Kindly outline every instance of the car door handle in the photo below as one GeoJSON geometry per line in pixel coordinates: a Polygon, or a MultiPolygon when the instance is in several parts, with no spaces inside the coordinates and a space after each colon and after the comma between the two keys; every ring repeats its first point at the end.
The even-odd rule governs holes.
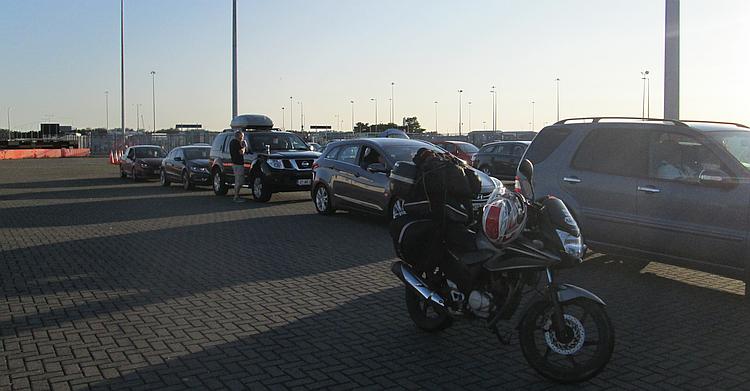
{"type": "Polygon", "coordinates": [[[565,182],[574,184],[582,182],[580,178],[574,176],[570,177],[565,176],[562,180],[565,182]]]}
{"type": "Polygon", "coordinates": [[[638,186],[637,189],[639,191],[649,193],[660,193],[660,189],[656,188],[652,186],[638,186]]]}

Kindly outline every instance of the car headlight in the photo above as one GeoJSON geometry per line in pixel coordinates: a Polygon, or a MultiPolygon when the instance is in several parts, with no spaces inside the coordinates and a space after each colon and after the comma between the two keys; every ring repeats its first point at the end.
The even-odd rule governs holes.
{"type": "Polygon", "coordinates": [[[141,162],[140,165],[143,168],[147,168],[150,166],[147,163],[141,162]]]}
{"type": "Polygon", "coordinates": [[[190,169],[192,172],[201,173],[206,173],[208,172],[207,168],[198,166],[191,166],[190,169]]]}
{"type": "Polygon", "coordinates": [[[555,230],[563,246],[564,250],[567,254],[577,258],[582,258],[584,250],[583,242],[581,236],[575,236],[567,232],[560,230],[555,230]]]}
{"type": "Polygon", "coordinates": [[[272,168],[277,169],[283,169],[283,164],[281,159],[270,159],[266,160],[267,164],[272,168]]]}

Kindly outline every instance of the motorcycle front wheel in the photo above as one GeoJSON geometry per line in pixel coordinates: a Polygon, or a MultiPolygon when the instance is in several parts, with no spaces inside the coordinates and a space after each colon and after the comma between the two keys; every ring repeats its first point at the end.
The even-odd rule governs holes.
{"type": "Polygon", "coordinates": [[[548,301],[541,301],[533,304],[521,323],[519,333],[521,349],[528,363],[542,376],[559,383],[578,383],[596,376],[610,360],[614,347],[614,329],[603,305],[588,299],[578,298],[561,304],[566,331],[565,336],[557,336],[552,326],[553,305],[548,301]]]}
{"type": "Polygon", "coordinates": [[[429,332],[437,332],[445,329],[451,326],[453,320],[451,316],[445,313],[440,313],[433,308],[428,302],[408,287],[405,287],[405,296],[406,304],[410,317],[416,326],[420,329],[429,332]]]}

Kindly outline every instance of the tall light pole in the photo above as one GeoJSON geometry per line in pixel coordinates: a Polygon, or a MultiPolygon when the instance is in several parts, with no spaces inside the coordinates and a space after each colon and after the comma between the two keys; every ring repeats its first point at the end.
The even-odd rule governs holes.
{"type": "Polygon", "coordinates": [[[560,119],[560,102],[559,89],[560,79],[558,78],[555,79],[556,83],[556,95],[557,103],[556,101],[557,121],[561,120],[560,119]]]}
{"type": "MultiPolygon", "coordinates": [[[[679,65],[680,59],[680,0],[665,0],[665,22],[664,89],[664,108],[663,117],[669,119],[679,119],[679,107],[680,73],[679,65]]],[[[746,293],[750,293],[750,284],[746,284],[746,293]]]]}
{"type": "Polygon", "coordinates": [[[470,101],[468,101],[468,108],[467,106],[468,114],[468,131],[470,132],[472,127],[471,114],[471,106],[472,102],[470,101]]]}
{"type": "Polygon", "coordinates": [[[535,101],[532,100],[531,102],[532,110],[532,115],[531,130],[533,131],[535,128],[535,101]]]}
{"type": "Polygon", "coordinates": [[[153,132],[157,131],[156,130],[155,117],[155,76],[156,72],[152,70],[150,73],[152,77],[152,105],[153,125],[153,132]]]}
{"type": "Polygon", "coordinates": [[[463,91],[464,90],[460,89],[458,90],[459,96],[459,117],[458,124],[459,136],[463,135],[462,134],[462,95],[463,91]]]}
{"type": "Polygon", "coordinates": [[[282,113],[282,130],[285,130],[285,107],[281,107],[282,113]]]}
{"type": "Polygon", "coordinates": [[[7,112],[8,131],[8,140],[10,140],[11,136],[11,118],[10,113],[12,109],[12,107],[8,107],[7,112]]]}
{"type": "Polygon", "coordinates": [[[290,101],[290,130],[292,130],[294,129],[293,124],[293,96],[291,96],[289,97],[290,101]]]}
{"type": "Polygon", "coordinates": [[[236,0],[233,0],[232,27],[232,120],[238,115],[238,107],[237,64],[237,30],[236,15],[237,13],[236,0]]]}
{"type": "Polygon", "coordinates": [[[391,90],[390,109],[390,123],[394,123],[394,89],[395,83],[393,82],[391,82],[391,90]]]}
{"type": "Polygon", "coordinates": [[[434,101],[435,107],[435,131],[436,133],[439,132],[438,123],[438,101],[434,101]]]}
{"type": "Polygon", "coordinates": [[[492,119],[493,127],[493,131],[497,131],[497,96],[496,87],[492,85],[490,93],[492,94],[493,106],[493,121],[492,119]]]}
{"type": "Polygon", "coordinates": [[[650,72],[647,70],[641,72],[643,84],[642,93],[642,118],[646,118],[646,88],[647,76],[650,72]]]}
{"type": "Polygon", "coordinates": [[[352,131],[354,131],[354,100],[350,100],[351,106],[351,117],[352,127],[352,131]]]}
{"type": "Polygon", "coordinates": [[[109,90],[105,91],[105,105],[106,125],[106,129],[109,130],[109,109],[108,100],[109,90]]]}
{"type": "Polygon", "coordinates": [[[304,131],[304,113],[303,104],[301,101],[297,101],[300,106],[300,124],[301,128],[300,131],[304,131]]]}
{"type": "Polygon", "coordinates": [[[125,110],[124,68],[124,0],[121,0],[121,127],[123,134],[123,147],[126,143],[125,110]]]}
{"type": "Polygon", "coordinates": [[[372,129],[375,129],[372,131],[377,131],[377,121],[378,123],[377,114],[378,114],[377,99],[375,98],[370,98],[370,101],[373,101],[375,106],[374,121],[372,129]]]}
{"type": "Polygon", "coordinates": [[[341,128],[340,127],[339,114],[337,114],[333,117],[335,117],[335,124],[336,130],[339,130],[339,132],[341,128]]]}

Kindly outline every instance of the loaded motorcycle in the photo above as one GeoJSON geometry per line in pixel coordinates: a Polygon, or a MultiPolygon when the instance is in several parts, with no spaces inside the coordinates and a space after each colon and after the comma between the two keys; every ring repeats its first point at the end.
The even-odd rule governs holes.
{"type": "Polygon", "coordinates": [[[448,250],[449,255],[464,263],[473,274],[472,291],[467,301],[454,285],[436,266],[433,270],[418,270],[402,260],[394,262],[390,270],[406,285],[405,298],[409,315],[418,328],[432,332],[440,331],[450,326],[456,317],[483,318],[502,344],[510,344],[510,335],[500,332],[500,322],[509,322],[519,310],[524,311],[516,326],[523,355],[531,367],[544,377],[559,383],[574,383],[587,380],[598,374],[610,360],[614,346],[614,329],[606,312],[604,301],[594,294],[574,285],[557,283],[554,273],[560,269],[573,267],[581,263],[586,250],[577,223],[561,200],[548,196],[535,201],[532,184],[533,166],[529,160],[523,160],[518,170],[525,180],[522,193],[531,193],[528,199],[521,196],[528,218],[522,233],[511,242],[501,247],[492,243],[480,228],[475,235],[475,250],[463,253],[448,250]],[[539,294],[530,304],[521,306],[526,287],[530,287],[539,294]]]}

